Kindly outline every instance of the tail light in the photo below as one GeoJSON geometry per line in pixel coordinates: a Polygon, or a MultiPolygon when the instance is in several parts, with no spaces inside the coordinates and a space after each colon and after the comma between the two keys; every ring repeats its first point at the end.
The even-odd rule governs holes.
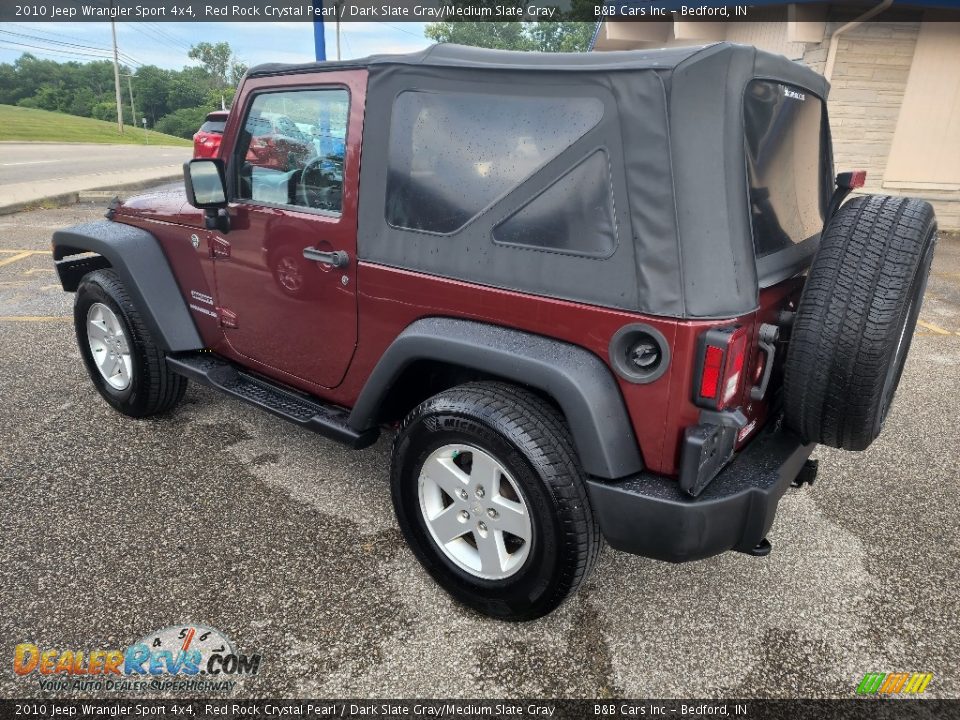
{"type": "Polygon", "coordinates": [[[836,176],[836,183],[837,187],[849,190],[861,188],[865,185],[867,174],[867,170],[855,170],[841,173],[836,176]]]}
{"type": "Polygon", "coordinates": [[[744,367],[747,342],[747,327],[722,327],[709,329],[700,337],[695,401],[698,405],[716,410],[725,409],[738,397],[743,383],[744,367]]]}

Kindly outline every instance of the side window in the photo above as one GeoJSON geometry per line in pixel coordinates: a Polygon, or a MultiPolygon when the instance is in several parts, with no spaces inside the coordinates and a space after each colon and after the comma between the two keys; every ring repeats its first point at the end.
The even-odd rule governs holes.
{"type": "Polygon", "coordinates": [[[404,91],[395,100],[391,122],[385,214],[387,222],[394,227],[443,234],[455,232],[501,196],[513,189],[595,126],[603,115],[603,104],[598,98],[497,96],[479,93],[404,91]]]}
{"type": "Polygon", "coordinates": [[[569,254],[608,258],[616,249],[617,237],[608,157],[606,151],[598,150],[587,157],[543,192],[494,228],[493,235],[495,243],[547,250],[569,254]]]}
{"type": "Polygon", "coordinates": [[[293,90],[260,94],[255,96],[249,108],[235,151],[237,197],[255,202],[285,205],[337,213],[342,212],[343,176],[349,97],[347,90],[339,89],[293,90]]]}

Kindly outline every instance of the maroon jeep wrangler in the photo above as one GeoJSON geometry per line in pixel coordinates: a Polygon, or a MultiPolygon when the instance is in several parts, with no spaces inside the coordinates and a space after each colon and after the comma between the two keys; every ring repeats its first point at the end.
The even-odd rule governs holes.
{"type": "Polygon", "coordinates": [[[806,67],[749,47],[721,43],[705,47],[579,55],[521,54],[442,45],[414,54],[334,63],[260,66],[249,71],[238,92],[217,157],[185,165],[185,192],[144,196],[111,205],[106,221],[63,229],[52,240],[63,289],[76,292],[75,322],[80,351],[96,389],[119,412],[138,418],[172,410],[192,379],[354,448],[370,446],[383,428],[395,433],[390,489],[400,527],[421,564],[456,599],[497,618],[530,619],[552,611],[587,578],[602,545],[670,562],[696,560],[729,550],[766,556],[777,503],[788,487],[812,481],[814,443],[861,451],[880,433],[904,366],[932,257],[937,225],[929,204],[906,198],[846,195],[864,181],[860,172],[834,175],[824,79],[806,67]],[[284,141],[264,150],[259,125],[284,126],[284,141]]]}

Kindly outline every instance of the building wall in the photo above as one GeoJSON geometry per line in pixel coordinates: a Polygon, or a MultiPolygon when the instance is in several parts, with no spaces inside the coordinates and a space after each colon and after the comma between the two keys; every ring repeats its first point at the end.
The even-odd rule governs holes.
{"type": "Polygon", "coordinates": [[[883,183],[885,191],[892,192],[898,189],[909,194],[933,197],[938,210],[938,217],[942,227],[960,228],[960,23],[938,22],[925,19],[921,27],[883,183]]]}
{"type": "MultiPolygon", "coordinates": [[[[893,187],[884,183],[921,28],[920,21],[866,23],[842,35],[838,42],[837,57],[832,77],[829,110],[837,170],[866,169],[868,173],[863,193],[901,195],[923,198],[935,206],[940,226],[945,229],[960,229],[960,191],[909,186],[898,182],[893,187]]],[[[829,40],[818,44],[808,44],[802,61],[822,73],[828,51],[829,40]]],[[[827,23],[829,33],[842,23],[827,23]]]]}

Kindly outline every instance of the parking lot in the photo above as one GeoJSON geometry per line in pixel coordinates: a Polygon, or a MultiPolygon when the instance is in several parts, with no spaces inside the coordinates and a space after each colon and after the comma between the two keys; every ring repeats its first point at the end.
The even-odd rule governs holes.
{"type": "Polygon", "coordinates": [[[223,631],[243,652],[262,654],[260,674],[239,682],[232,695],[266,697],[753,697],[850,697],[866,672],[931,672],[927,696],[960,697],[960,540],[960,416],[960,239],[941,241],[911,355],[884,435],[864,454],[819,449],[820,473],[816,486],[785,495],[772,533],[773,553],[765,559],[732,554],[677,567],[605,550],[587,587],[548,618],[520,625],[495,622],[461,608],[433,584],[404,545],[393,517],[388,488],[389,436],[364,452],[354,452],[193,384],[181,409],[164,419],[130,421],[108,409],[88,380],[72,335],[72,296],[60,291],[49,255],[49,235],[58,227],[101,217],[103,206],[75,206],[0,217],[0,590],[0,695],[11,697],[42,695],[35,676],[16,677],[10,664],[16,643],[76,649],[125,647],[154,630],[191,621],[223,631]]]}

